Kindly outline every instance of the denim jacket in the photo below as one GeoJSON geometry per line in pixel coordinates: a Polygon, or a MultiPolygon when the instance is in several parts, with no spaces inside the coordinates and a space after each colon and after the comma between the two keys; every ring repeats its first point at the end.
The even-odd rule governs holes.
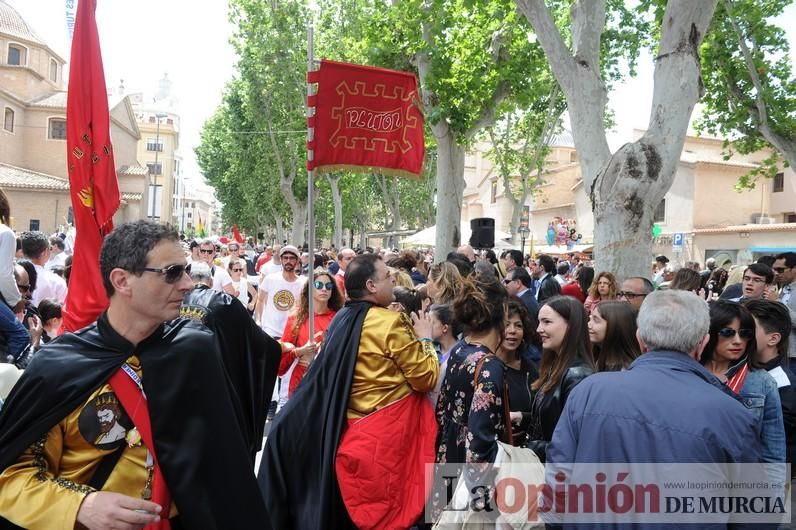
{"type": "Polygon", "coordinates": [[[783,418],[780,400],[776,382],[765,370],[749,370],[739,394],[740,401],[757,417],[758,433],[762,446],[762,462],[785,462],[786,454],[786,445],[783,418]]]}

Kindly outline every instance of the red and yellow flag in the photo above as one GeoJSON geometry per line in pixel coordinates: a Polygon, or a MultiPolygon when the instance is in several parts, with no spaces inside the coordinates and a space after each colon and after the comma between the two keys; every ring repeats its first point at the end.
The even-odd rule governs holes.
{"type": "Polygon", "coordinates": [[[121,202],[110,136],[110,124],[107,94],[95,15],[97,0],[81,0],[78,6],[71,51],[67,106],[67,158],[72,206],[74,213],[76,236],[69,289],[65,304],[64,330],[74,331],[93,323],[108,306],[108,299],[103,286],[99,263],[99,256],[103,238],[113,228],[112,217],[121,202]]]}
{"type": "Polygon", "coordinates": [[[308,126],[314,128],[314,140],[308,147],[313,150],[313,159],[308,168],[323,171],[345,170],[354,171],[378,171],[417,178],[422,172],[425,152],[424,139],[423,116],[416,77],[412,73],[323,60],[319,70],[308,74],[308,82],[318,84],[317,94],[309,97],[309,106],[315,108],[315,115],[308,119],[308,126]]]}

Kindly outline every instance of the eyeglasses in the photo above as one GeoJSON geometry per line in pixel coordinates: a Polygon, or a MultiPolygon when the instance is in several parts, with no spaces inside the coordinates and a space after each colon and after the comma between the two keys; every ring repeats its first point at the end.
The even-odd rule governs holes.
{"type": "Polygon", "coordinates": [[[200,253],[205,254],[214,254],[215,252],[215,250],[211,249],[200,249],[200,253]]]}
{"type": "Polygon", "coordinates": [[[31,286],[28,284],[17,284],[18,289],[21,294],[29,292],[31,286]]]}
{"type": "Polygon", "coordinates": [[[773,267],[773,270],[778,273],[784,273],[784,272],[786,269],[786,267],[773,267]]]}
{"type": "Polygon", "coordinates": [[[757,277],[743,276],[743,281],[745,282],[749,282],[759,284],[765,283],[765,278],[761,277],[757,277]]]}
{"type": "Polygon", "coordinates": [[[646,294],[641,294],[621,291],[617,293],[618,298],[619,297],[623,297],[629,299],[633,299],[639,297],[644,297],[648,295],[646,294]]]}
{"type": "Polygon", "coordinates": [[[319,290],[324,288],[329,291],[333,290],[334,286],[334,282],[327,282],[325,283],[319,280],[314,282],[314,287],[319,290]]]}
{"type": "Polygon", "coordinates": [[[174,264],[164,268],[151,268],[147,267],[143,268],[143,271],[158,273],[164,275],[164,280],[169,284],[173,284],[180,280],[187,271],[188,270],[186,265],[174,264]]]}
{"type": "Polygon", "coordinates": [[[736,330],[732,328],[722,328],[717,332],[719,336],[726,338],[733,338],[737,333],[741,339],[749,340],[755,336],[755,331],[751,329],[744,329],[736,330]]]}

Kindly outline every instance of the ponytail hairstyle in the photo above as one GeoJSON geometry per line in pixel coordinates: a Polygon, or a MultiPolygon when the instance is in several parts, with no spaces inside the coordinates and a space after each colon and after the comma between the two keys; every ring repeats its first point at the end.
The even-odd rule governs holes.
{"type": "Polygon", "coordinates": [[[544,349],[539,368],[540,376],[532,385],[532,389],[547,393],[557,386],[572,363],[578,359],[586,363],[593,369],[595,368],[587,326],[588,316],[582,304],[577,299],[567,296],[555,296],[545,301],[543,306],[548,306],[565,320],[568,324],[568,328],[559,351],[544,349]]]}
{"type": "Polygon", "coordinates": [[[452,336],[455,337],[462,333],[462,329],[458,321],[454,317],[453,309],[450,304],[434,304],[429,307],[429,314],[433,314],[441,324],[449,326],[452,336]]]}
{"type": "Polygon", "coordinates": [[[502,341],[504,333],[506,304],[508,295],[503,285],[494,278],[485,278],[481,279],[468,277],[460,279],[460,287],[453,301],[453,307],[454,319],[462,325],[465,335],[476,333],[487,332],[494,329],[498,331],[502,341]]]}

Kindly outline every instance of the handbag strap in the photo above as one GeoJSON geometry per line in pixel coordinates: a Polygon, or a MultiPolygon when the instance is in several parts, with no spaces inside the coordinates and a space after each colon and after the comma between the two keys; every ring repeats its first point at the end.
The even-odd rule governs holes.
{"type": "MultiPolygon", "coordinates": [[[[502,398],[503,404],[504,428],[505,428],[507,442],[509,445],[513,445],[513,436],[510,418],[510,412],[508,388],[508,384],[504,375],[503,382],[503,394],[502,398]]],[[[482,357],[477,361],[473,381],[473,386],[474,392],[477,385],[483,365],[488,358],[496,358],[496,356],[490,353],[482,357]]]]}

